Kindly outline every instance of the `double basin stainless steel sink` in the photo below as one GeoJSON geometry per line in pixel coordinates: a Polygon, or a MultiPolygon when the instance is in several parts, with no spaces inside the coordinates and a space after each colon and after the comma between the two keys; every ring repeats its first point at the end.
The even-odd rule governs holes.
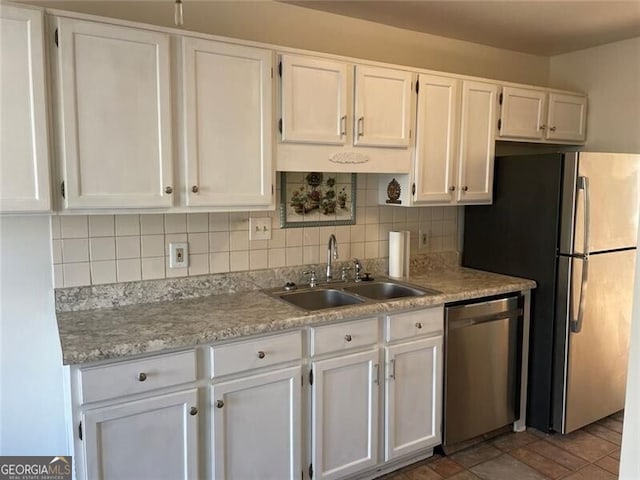
{"type": "Polygon", "coordinates": [[[291,291],[276,290],[268,292],[273,296],[293,305],[309,311],[313,311],[359,304],[370,302],[376,302],[406,297],[417,297],[440,294],[439,291],[405,284],[386,279],[377,281],[366,281],[355,283],[342,283],[338,282],[322,285],[312,288],[308,288],[291,291]]]}

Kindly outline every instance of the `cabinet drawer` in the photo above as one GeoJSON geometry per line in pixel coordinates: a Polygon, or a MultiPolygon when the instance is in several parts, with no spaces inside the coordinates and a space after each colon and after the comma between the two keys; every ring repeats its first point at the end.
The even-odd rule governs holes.
{"type": "Polygon", "coordinates": [[[301,335],[300,330],[289,333],[265,337],[247,341],[212,347],[212,377],[225,375],[301,359],[302,354],[301,335]]]}
{"type": "Polygon", "coordinates": [[[81,402],[86,403],[150,391],[156,389],[195,381],[197,373],[195,350],[165,355],[131,361],[126,361],[100,366],[84,368],[80,369],[81,397],[81,402]]]}
{"type": "Polygon", "coordinates": [[[385,316],[385,341],[390,342],[398,340],[437,333],[443,331],[444,323],[444,307],[441,306],[427,309],[385,316]]]}
{"type": "Polygon", "coordinates": [[[324,326],[311,328],[311,355],[318,355],[361,347],[376,344],[379,338],[378,318],[368,318],[363,320],[347,322],[324,326]]]}

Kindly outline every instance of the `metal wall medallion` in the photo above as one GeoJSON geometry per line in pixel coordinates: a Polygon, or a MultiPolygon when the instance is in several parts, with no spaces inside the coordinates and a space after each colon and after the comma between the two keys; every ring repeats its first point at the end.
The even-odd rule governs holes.
{"type": "Polygon", "coordinates": [[[387,187],[387,194],[388,198],[386,201],[387,204],[400,204],[403,202],[400,200],[401,192],[401,186],[394,177],[389,183],[387,187]]]}

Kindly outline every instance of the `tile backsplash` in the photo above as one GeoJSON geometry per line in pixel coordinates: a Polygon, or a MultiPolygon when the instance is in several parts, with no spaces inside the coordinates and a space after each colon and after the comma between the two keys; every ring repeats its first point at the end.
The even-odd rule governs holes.
{"type": "Polygon", "coordinates": [[[91,215],[52,216],[52,244],[55,287],[58,288],[251,270],[321,263],[325,261],[328,237],[332,232],[337,236],[340,259],[348,259],[354,257],[368,259],[388,256],[388,232],[392,230],[410,230],[412,234],[412,252],[457,251],[459,207],[420,207],[408,208],[377,205],[378,184],[376,175],[358,173],[356,203],[356,224],[349,226],[328,226],[280,229],[279,212],[200,213],[91,215]],[[169,268],[168,245],[173,242],[189,242],[189,268],[169,268]],[[250,218],[270,217],[272,229],[271,240],[249,240],[249,222],[250,218]],[[418,232],[427,233],[428,247],[418,250],[418,232]]]}

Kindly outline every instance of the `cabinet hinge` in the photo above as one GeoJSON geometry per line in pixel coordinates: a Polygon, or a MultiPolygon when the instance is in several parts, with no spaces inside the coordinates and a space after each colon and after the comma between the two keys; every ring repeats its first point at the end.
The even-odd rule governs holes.
{"type": "Polygon", "coordinates": [[[309,384],[312,385],[313,385],[313,370],[310,370],[309,375],[309,384]]]}
{"type": "Polygon", "coordinates": [[[503,101],[503,93],[501,92],[499,96],[499,104],[502,105],[503,101]]]}
{"type": "Polygon", "coordinates": [[[410,128],[409,133],[409,139],[413,138],[412,137],[412,131],[410,128]]]}
{"type": "Polygon", "coordinates": [[[416,81],[416,85],[415,90],[417,95],[419,92],[419,81],[416,81]]]}
{"type": "Polygon", "coordinates": [[[281,117],[278,121],[278,129],[280,134],[282,134],[283,128],[283,124],[282,119],[281,117]]]}
{"type": "Polygon", "coordinates": [[[56,47],[59,47],[59,37],[58,28],[56,28],[54,34],[54,40],[56,47]]]}
{"type": "Polygon", "coordinates": [[[416,191],[416,185],[414,182],[412,185],[412,195],[415,195],[416,191]]]}
{"type": "Polygon", "coordinates": [[[65,193],[66,193],[65,190],[65,182],[63,182],[65,181],[61,182],[61,194],[63,198],[66,198],[65,193]]]}
{"type": "Polygon", "coordinates": [[[83,440],[82,421],[81,423],[80,421],[78,429],[79,437],[80,440],[83,440]]]}
{"type": "Polygon", "coordinates": [[[281,78],[282,76],[282,62],[280,61],[278,65],[278,73],[281,78]]]}
{"type": "Polygon", "coordinates": [[[273,78],[273,68],[271,68],[271,78],[273,78]]]}
{"type": "Polygon", "coordinates": [[[501,119],[498,119],[498,123],[497,127],[498,125],[498,130],[501,130],[501,119]]]}
{"type": "Polygon", "coordinates": [[[275,188],[273,184],[271,186],[271,190],[272,196],[273,196],[275,192],[275,188]]]}
{"type": "Polygon", "coordinates": [[[313,478],[313,469],[312,462],[309,466],[309,478],[313,478]]]}

